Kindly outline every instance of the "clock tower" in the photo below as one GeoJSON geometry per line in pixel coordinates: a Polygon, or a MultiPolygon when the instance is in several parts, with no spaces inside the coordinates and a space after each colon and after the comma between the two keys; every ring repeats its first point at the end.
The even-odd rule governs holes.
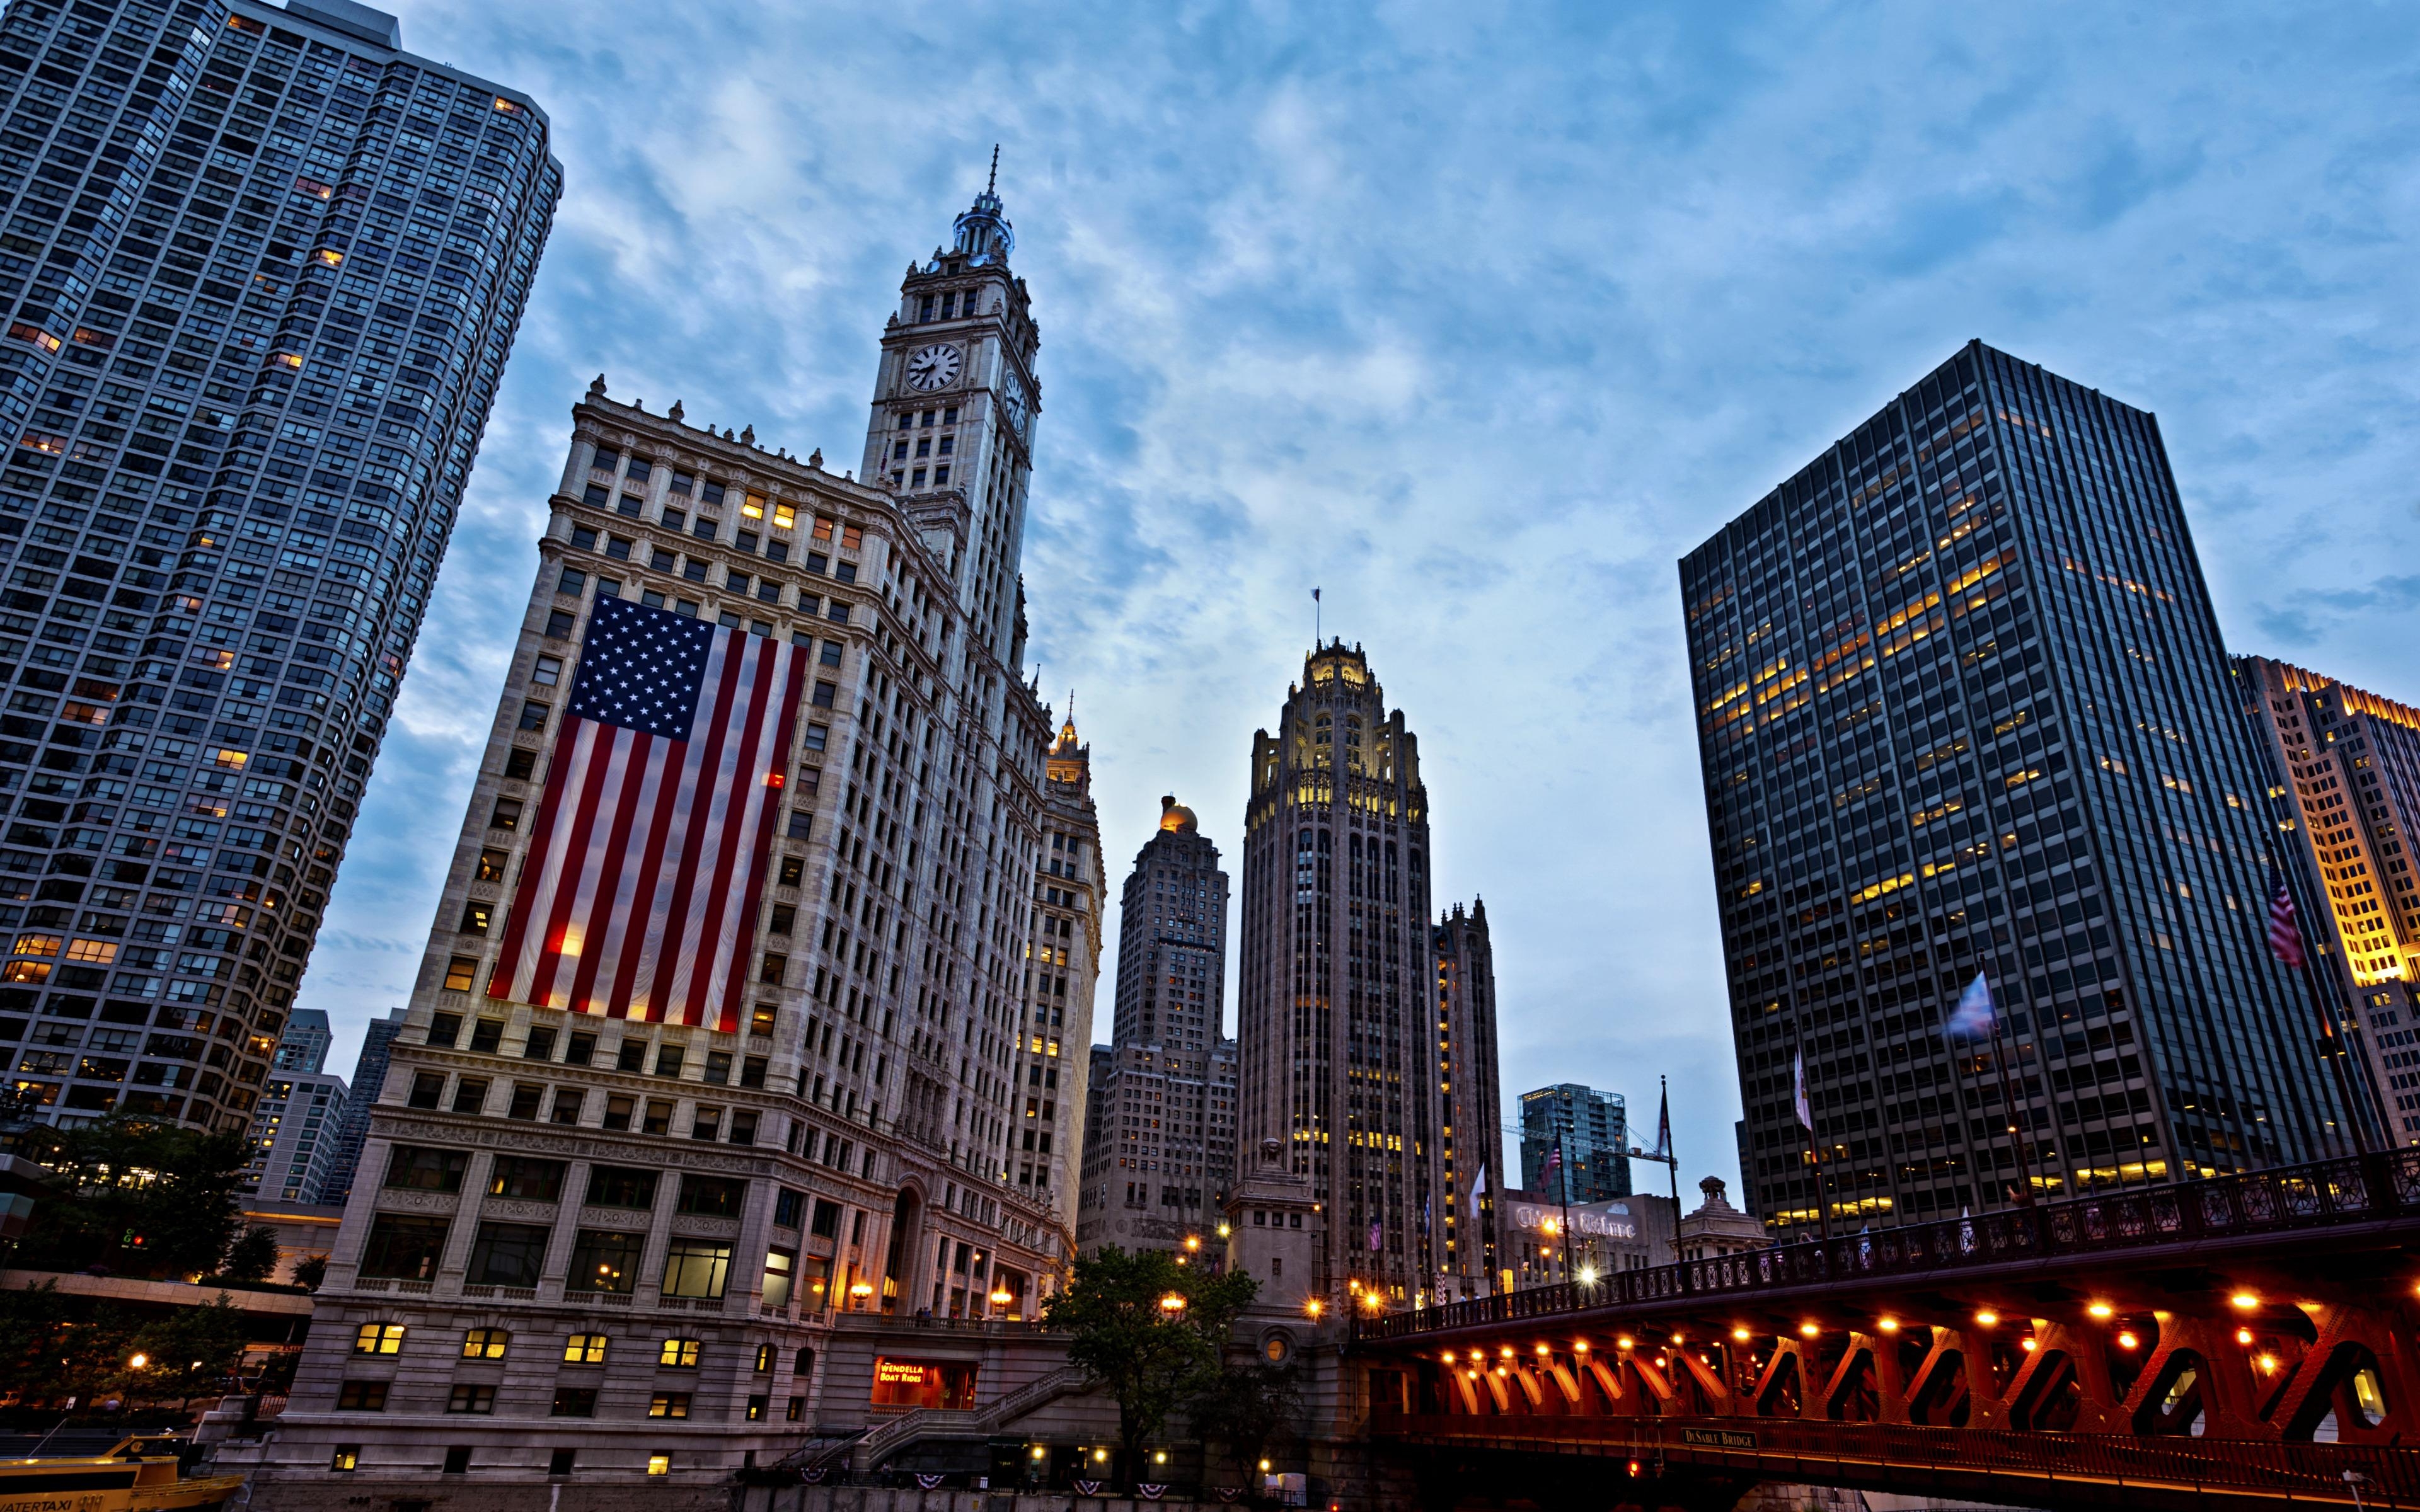
{"type": "Polygon", "coordinates": [[[996,191],[997,148],[990,183],[954,222],[953,242],[922,265],[910,264],[884,335],[861,477],[891,489],[931,549],[945,563],[970,627],[996,662],[1012,667],[1017,655],[1018,572],[1038,390],[1032,370],[1039,341],[1025,284],[1009,268],[1014,234],[996,191]]]}

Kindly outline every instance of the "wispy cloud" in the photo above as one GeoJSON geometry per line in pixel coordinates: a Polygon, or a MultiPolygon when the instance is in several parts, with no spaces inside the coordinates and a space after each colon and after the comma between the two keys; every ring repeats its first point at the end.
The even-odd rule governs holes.
{"type": "Polygon", "coordinates": [[[1685,1160],[1728,1173],[1737,1105],[1676,598],[1674,559],[1968,338],[1978,335],[2159,413],[2229,634],[2411,700],[2420,602],[2381,570],[2416,547],[2411,137],[2410,17],[2394,7],[2314,8],[2282,28],[2268,8],[1448,7],[1443,5],[596,6],[437,0],[403,6],[407,44],[530,90],[551,112],[569,191],[306,995],[349,1028],[407,994],[497,686],[575,399],[587,379],[851,466],[861,448],[878,332],[903,267],[944,237],[995,140],[1043,332],[1044,409],[1025,573],[1046,688],[1077,686],[1112,855],[1142,842],[1162,791],[1181,794],[1235,861],[1250,733],[1272,718],[1310,640],[1312,584],[1419,732],[1445,890],[1485,894],[1497,937],[1508,1090],[1579,1076],[1645,1100],[1668,1066],[1685,1160]]]}

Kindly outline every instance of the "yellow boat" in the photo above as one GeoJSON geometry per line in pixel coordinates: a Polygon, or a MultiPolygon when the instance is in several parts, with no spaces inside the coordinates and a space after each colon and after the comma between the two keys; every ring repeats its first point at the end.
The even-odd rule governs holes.
{"type": "Polygon", "coordinates": [[[214,1512],[244,1485],[242,1475],[184,1478],[179,1472],[180,1440],[155,1436],[132,1436],[101,1456],[0,1459],[0,1512],[214,1512]]]}

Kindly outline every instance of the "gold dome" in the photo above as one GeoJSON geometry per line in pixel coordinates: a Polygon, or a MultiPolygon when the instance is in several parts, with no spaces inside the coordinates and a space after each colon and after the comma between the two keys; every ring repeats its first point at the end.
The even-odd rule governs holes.
{"type": "Polygon", "coordinates": [[[1158,827],[1165,832],[1192,832],[1198,830],[1198,819],[1190,809],[1178,804],[1172,795],[1164,795],[1162,800],[1163,810],[1158,827]]]}

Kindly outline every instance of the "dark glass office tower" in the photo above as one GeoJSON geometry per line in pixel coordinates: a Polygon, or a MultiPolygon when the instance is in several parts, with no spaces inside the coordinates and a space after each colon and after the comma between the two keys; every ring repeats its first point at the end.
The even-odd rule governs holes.
{"type": "Polygon", "coordinates": [[[344,0],[298,0],[289,9],[225,0],[17,0],[0,20],[0,424],[8,443],[0,488],[0,792],[8,812],[0,838],[0,1054],[51,1119],[81,1120],[116,1108],[215,1127],[243,1128],[283,1027],[435,576],[560,191],[544,117],[527,97],[403,53],[395,19],[344,0]]]}
{"type": "Polygon", "coordinates": [[[1553,1201],[1581,1203],[1603,1201],[1632,1195],[1625,1098],[1569,1082],[1524,1093],[1520,1101],[1523,1189],[1553,1201]],[[1559,1144],[1563,1155],[1555,1177],[1545,1174],[1559,1144]]]}
{"type": "Polygon", "coordinates": [[[1974,343],[1687,556],[1681,568],[1753,1185],[1769,1227],[1812,1225],[1827,1198],[1835,1226],[1925,1219],[2009,1201],[2026,1179],[1988,1048],[1945,1043],[1941,1026],[1966,981],[1987,971],[2001,1015],[2037,1186],[2047,1194],[2310,1158],[2340,1149],[2339,1099],[2316,1049],[2322,1023],[2303,984],[2264,947],[2265,810],[2255,755],[2154,417],[1974,343]],[[1792,1107],[1792,1057],[1804,1051],[1822,1165],[1814,1167],[1792,1107]]]}

